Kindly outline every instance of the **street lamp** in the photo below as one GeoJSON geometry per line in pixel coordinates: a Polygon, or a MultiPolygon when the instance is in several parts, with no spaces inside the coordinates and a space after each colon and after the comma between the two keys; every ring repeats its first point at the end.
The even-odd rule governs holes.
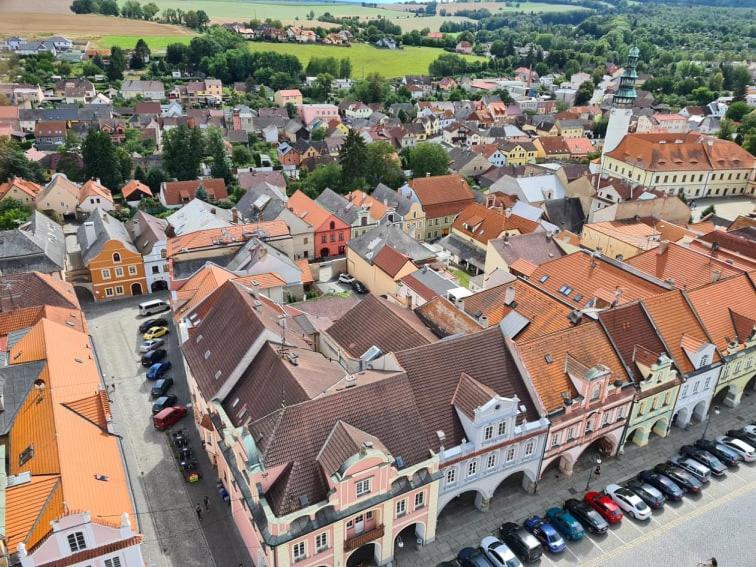
{"type": "Polygon", "coordinates": [[[600,466],[602,462],[601,458],[598,455],[595,459],[595,468],[592,467],[590,470],[585,490],[588,491],[592,477],[595,473],[598,476],[600,473],[600,466]]]}
{"type": "MultiPolygon", "coordinates": [[[[701,439],[705,439],[709,426],[711,418],[711,413],[710,411],[707,415],[705,427],[702,435],[701,439]]],[[[719,407],[715,405],[712,409],[715,415],[719,415],[720,411],[719,407]]]]}

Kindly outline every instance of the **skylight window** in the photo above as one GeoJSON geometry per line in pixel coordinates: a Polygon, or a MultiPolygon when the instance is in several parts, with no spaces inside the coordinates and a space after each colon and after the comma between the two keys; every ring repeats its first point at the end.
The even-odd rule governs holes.
{"type": "Polygon", "coordinates": [[[579,293],[577,293],[573,298],[574,301],[579,302],[583,299],[583,295],[579,293]]]}
{"type": "Polygon", "coordinates": [[[549,275],[544,275],[539,279],[540,283],[544,283],[549,279],[549,275]]]}
{"type": "Polygon", "coordinates": [[[573,290],[574,289],[567,285],[563,285],[559,288],[559,292],[566,296],[569,296],[573,290]]]}

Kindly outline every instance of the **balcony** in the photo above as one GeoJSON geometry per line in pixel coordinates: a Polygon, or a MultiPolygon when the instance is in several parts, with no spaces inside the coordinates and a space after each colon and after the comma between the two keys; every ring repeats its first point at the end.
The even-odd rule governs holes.
{"type": "Polygon", "coordinates": [[[344,551],[348,552],[358,548],[384,536],[384,526],[380,525],[370,530],[345,540],[344,545],[344,551]]]}

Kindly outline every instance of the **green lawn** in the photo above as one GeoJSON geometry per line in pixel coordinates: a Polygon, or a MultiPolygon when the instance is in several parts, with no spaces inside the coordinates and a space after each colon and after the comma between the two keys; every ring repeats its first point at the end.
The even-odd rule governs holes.
{"type": "Polygon", "coordinates": [[[472,276],[467,272],[463,270],[450,268],[449,270],[457,279],[461,286],[469,289],[470,285],[470,280],[472,276]]]}

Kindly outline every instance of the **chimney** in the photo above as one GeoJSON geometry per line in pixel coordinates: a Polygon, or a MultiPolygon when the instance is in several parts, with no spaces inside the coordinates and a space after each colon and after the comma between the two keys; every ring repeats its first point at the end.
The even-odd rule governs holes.
{"type": "Polygon", "coordinates": [[[96,239],[96,233],[93,221],[86,221],[84,224],[84,231],[87,243],[88,244],[93,243],[96,239]]]}
{"type": "Polygon", "coordinates": [[[712,282],[716,282],[720,280],[721,276],[721,270],[715,268],[712,272],[712,282]]]}
{"type": "Polygon", "coordinates": [[[238,209],[234,208],[231,209],[232,215],[232,223],[234,224],[238,224],[239,222],[239,214],[238,209]]]}
{"type": "Polygon", "coordinates": [[[479,323],[482,328],[488,328],[489,326],[489,320],[487,316],[485,315],[481,315],[478,319],[479,323]]]}
{"type": "Polygon", "coordinates": [[[495,205],[495,196],[492,194],[487,194],[486,197],[486,208],[490,209],[494,207],[495,205]]]}
{"type": "Polygon", "coordinates": [[[659,245],[657,249],[657,253],[658,255],[662,255],[666,254],[667,250],[668,250],[669,242],[668,240],[662,240],[659,245]]]}
{"type": "Polygon", "coordinates": [[[511,208],[507,208],[504,210],[504,214],[507,219],[509,219],[510,218],[512,213],[511,208]]]}
{"type": "Polygon", "coordinates": [[[505,305],[511,305],[515,300],[515,296],[516,290],[514,286],[508,286],[505,290],[505,294],[504,301],[505,305]]]}

